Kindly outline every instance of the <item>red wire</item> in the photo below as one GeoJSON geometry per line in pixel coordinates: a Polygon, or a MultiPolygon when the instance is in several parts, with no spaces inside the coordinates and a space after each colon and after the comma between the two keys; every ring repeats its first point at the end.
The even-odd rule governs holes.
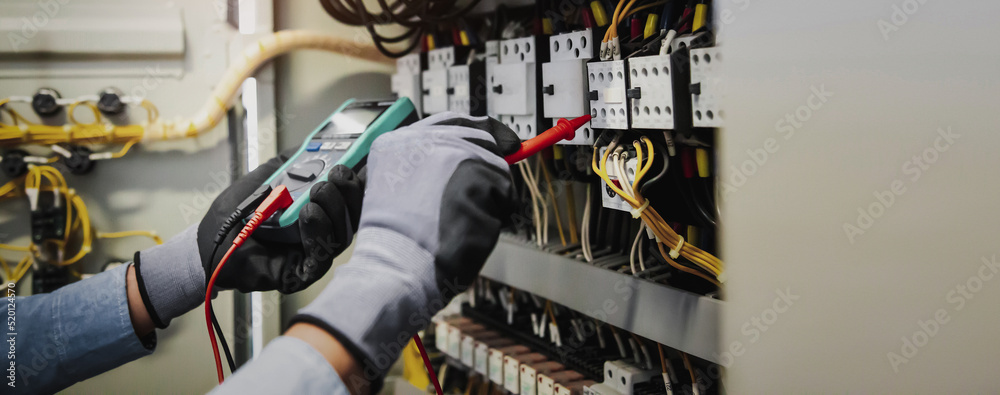
{"type": "Polygon", "coordinates": [[[442,389],[425,348],[419,336],[420,335],[414,335],[413,338],[416,345],[422,358],[430,379],[434,386],[437,395],[443,395],[442,389]]]}
{"type": "Polygon", "coordinates": [[[222,258],[211,277],[206,290],[205,307],[205,311],[206,321],[215,360],[219,383],[222,384],[224,378],[224,374],[220,355],[213,327],[211,321],[211,313],[212,309],[211,300],[213,287],[221,269],[239,245],[233,244],[222,258]]]}

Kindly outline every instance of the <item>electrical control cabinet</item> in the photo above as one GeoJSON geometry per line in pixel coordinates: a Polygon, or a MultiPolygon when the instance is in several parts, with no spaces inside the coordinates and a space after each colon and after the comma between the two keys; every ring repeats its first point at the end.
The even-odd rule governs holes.
{"type": "MultiPolygon", "coordinates": [[[[477,382],[486,381],[494,388],[515,395],[629,395],[663,393],[720,393],[719,378],[701,374],[719,364],[718,319],[721,302],[722,262],[718,259],[714,167],[715,130],[709,125],[692,125],[692,100],[704,103],[692,82],[692,53],[712,45],[712,35],[704,29],[686,30],[663,47],[651,36],[640,36],[619,25],[621,60],[596,60],[606,26],[589,28],[567,19],[553,18],[534,28],[552,29],[554,34],[540,34],[527,23],[539,10],[531,7],[503,11],[505,19],[483,40],[473,58],[447,63],[445,76],[424,72],[424,112],[451,111],[471,114],[476,100],[475,67],[481,67],[482,112],[509,126],[523,140],[536,136],[561,119],[590,115],[591,121],[578,130],[574,138],[514,166],[514,178],[521,200],[512,229],[506,230],[465,303],[461,303],[456,316],[476,323],[436,328],[447,332],[440,345],[449,368],[468,374],[451,375],[450,389],[476,391],[477,382]],[[480,325],[497,337],[487,339],[472,329],[480,325]],[[439,80],[444,80],[446,104],[440,102],[439,80]],[[586,287],[560,284],[564,278],[586,287]],[[611,312],[604,310],[608,301],[615,302],[611,312]],[[666,373],[683,367],[683,375],[666,373]],[[662,362],[657,356],[659,347],[665,351],[662,362]],[[601,160],[610,147],[614,154],[601,160]],[[693,245],[703,253],[691,254],[693,245]]],[[[652,6],[641,9],[638,20],[667,15],[669,27],[682,22],[684,4],[676,8],[652,6]]],[[[426,50],[429,63],[448,61],[448,51],[426,50]]],[[[700,17],[690,16],[704,26],[705,5],[701,4],[700,17]]]]}

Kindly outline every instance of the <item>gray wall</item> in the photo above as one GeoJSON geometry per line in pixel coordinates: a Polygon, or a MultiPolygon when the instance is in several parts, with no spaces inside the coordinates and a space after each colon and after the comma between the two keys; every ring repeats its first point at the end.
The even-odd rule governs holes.
{"type": "Polygon", "coordinates": [[[722,134],[722,187],[732,186],[724,201],[723,255],[729,267],[723,346],[737,350],[728,371],[728,388],[735,393],[871,392],[932,393],[994,392],[1000,385],[995,362],[1000,343],[995,334],[1000,324],[1000,279],[982,263],[999,253],[996,168],[1000,168],[997,101],[999,56],[994,40],[1000,32],[994,18],[1000,11],[998,3],[973,1],[934,2],[893,0],[827,2],[722,0],[723,37],[728,123],[722,134]],[[942,128],[959,136],[952,143],[938,137],[942,128]],[[810,99],[816,89],[833,93],[824,100],[810,99]],[[776,291],[794,294],[790,308],[776,291]],[[844,225],[858,227],[850,238],[844,225]],[[859,209],[871,212],[859,221],[859,209]],[[913,157],[927,155],[921,166],[913,157]]]}

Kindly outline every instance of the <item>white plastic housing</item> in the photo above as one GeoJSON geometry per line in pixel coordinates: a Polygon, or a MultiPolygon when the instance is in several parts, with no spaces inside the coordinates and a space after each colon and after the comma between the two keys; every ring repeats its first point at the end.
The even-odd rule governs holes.
{"type": "Polygon", "coordinates": [[[397,72],[391,76],[391,90],[399,97],[405,97],[411,100],[416,110],[419,114],[423,114],[423,107],[422,80],[420,58],[420,54],[414,53],[397,59],[397,72]]]}
{"type": "Polygon", "coordinates": [[[448,111],[448,97],[447,93],[448,83],[448,70],[444,68],[439,69],[429,70],[422,72],[422,82],[423,90],[422,95],[424,114],[433,114],[448,111]]]}
{"type": "Polygon", "coordinates": [[[721,103],[723,88],[720,73],[720,57],[718,47],[703,48],[690,50],[691,85],[700,84],[700,93],[691,95],[692,100],[693,126],[698,127],[720,127],[724,125],[724,115],[721,103]]]}
{"type": "Polygon", "coordinates": [[[589,92],[596,92],[597,100],[590,100],[591,114],[593,118],[591,123],[594,128],[617,129],[623,130],[629,128],[626,104],[626,82],[624,61],[608,61],[587,63],[588,70],[589,92]]]}
{"type": "Polygon", "coordinates": [[[471,110],[470,93],[470,67],[467,65],[451,66],[447,70],[447,78],[449,91],[452,92],[448,96],[448,107],[449,111],[469,115],[471,110]]]}
{"type": "Polygon", "coordinates": [[[670,57],[666,55],[635,58],[630,59],[629,64],[630,75],[629,84],[630,89],[640,89],[640,98],[629,99],[630,103],[631,122],[632,128],[643,129],[674,129],[673,110],[673,95],[670,62],[670,57]]]}

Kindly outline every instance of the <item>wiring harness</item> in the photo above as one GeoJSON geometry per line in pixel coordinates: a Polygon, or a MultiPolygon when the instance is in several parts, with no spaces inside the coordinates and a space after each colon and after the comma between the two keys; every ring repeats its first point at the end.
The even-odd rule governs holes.
{"type": "MultiPolygon", "coordinates": [[[[383,54],[391,58],[398,58],[407,54],[419,45],[423,34],[437,30],[441,26],[455,25],[467,14],[478,5],[481,0],[472,0],[463,6],[458,7],[458,0],[398,0],[390,3],[385,0],[378,0],[379,12],[374,14],[369,11],[361,0],[319,0],[325,11],[336,20],[347,25],[365,27],[371,36],[376,48],[383,54]],[[403,32],[395,35],[388,35],[378,32],[376,25],[396,24],[403,28],[403,32]],[[386,44],[402,43],[407,42],[405,49],[395,51],[387,48],[386,44]]],[[[461,38],[456,42],[462,42],[461,38]]]]}
{"type": "MultiPolygon", "coordinates": [[[[180,139],[194,137],[212,129],[225,115],[232,102],[238,94],[242,82],[252,75],[262,65],[274,58],[294,50],[310,49],[327,51],[370,61],[390,64],[390,61],[368,46],[358,44],[353,41],[321,33],[287,29],[262,38],[244,50],[224,74],[199,112],[192,118],[167,121],[160,118],[154,106],[146,100],[138,103],[148,111],[147,121],[132,125],[114,125],[101,118],[96,104],[91,100],[76,100],[71,103],[68,112],[70,124],[60,126],[52,126],[31,122],[10,109],[5,109],[13,119],[13,124],[0,123],[0,146],[71,144],[124,144],[128,147],[138,142],[180,139]],[[73,115],[79,105],[92,108],[96,121],[89,123],[78,122],[73,115]]],[[[0,106],[22,99],[16,98],[0,99],[0,106]]],[[[128,150],[123,148],[122,155],[128,150]]]]}
{"type": "Polygon", "coordinates": [[[725,281],[722,261],[688,242],[671,228],[643,196],[640,184],[653,163],[655,150],[651,140],[644,136],[632,142],[632,146],[636,152],[638,164],[633,181],[629,182],[628,174],[625,170],[625,163],[629,157],[625,147],[619,144],[620,135],[617,135],[611,142],[598,161],[598,150],[596,144],[592,157],[592,166],[594,173],[601,177],[612,190],[633,208],[631,212],[633,217],[642,219],[645,228],[652,233],[658,250],[666,262],[678,270],[697,276],[718,286],[725,281]],[[681,256],[696,266],[690,267],[677,262],[681,256]],[[612,180],[609,175],[609,169],[618,176],[618,180],[612,180]]]}
{"type": "Polygon", "coordinates": [[[0,261],[5,281],[16,283],[29,271],[35,260],[56,266],[68,266],[78,262],[92,251],[93,239],[108,239],[137,236],[149,237],[158,244],[162,244],[162,240],[155,232],[138,230],[106,233],[93,231],[88,209],[82,198],[73,189],[68,186],[64,177],[56,168],[46,165],[40,166],[30,165],[27,174],[0,186],[0,201],[23,196],[27,198],[34,223],[37,216],[43,211],[65,219],[63,224],[51,224],[44,222],[36,226],[44,225],[53,229],[47,237],[38,237],[33,233],[32,241],[26,246],[19,246],[0,244],[0,249],[28,253],[12,270],[1,256],[0,261]],[[51,194],[51,202],[43,206],[41,197],[43,193],[51,194]]]}

